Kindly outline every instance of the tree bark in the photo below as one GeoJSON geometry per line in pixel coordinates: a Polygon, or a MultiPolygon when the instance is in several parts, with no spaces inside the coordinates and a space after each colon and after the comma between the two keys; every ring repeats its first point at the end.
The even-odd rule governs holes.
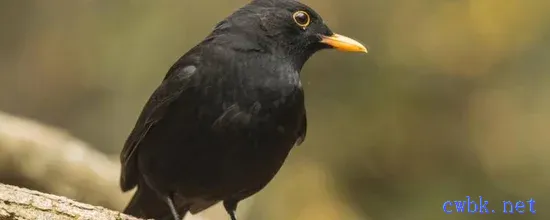
{"type": "Polygon", "coordinates": [[[0,184],[0,220],[65,220],[74,219],[89,220],[138,220],[136,218],[114,211],[102,207],[90,205],[74,201],[64,197],[47,194],[27,189],[9,185],[0,184]]]}

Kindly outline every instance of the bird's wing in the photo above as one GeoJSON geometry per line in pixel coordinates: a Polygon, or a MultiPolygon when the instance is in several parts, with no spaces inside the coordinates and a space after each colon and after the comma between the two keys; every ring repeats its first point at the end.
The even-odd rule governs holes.
{"type": "Polygon", "coordinates": [[[139,173],[137,167],[137,160],[136,150],[143,139],[148,132],[158,121],[162,119],[172,103],[187,89],[189,84],[193,78],[192,76],[197,72],[197,67],[183,59],[171,68],[159,87],[153,93],[144,107],[132,131],[126,141],[120,156],[122,167],[121,166],[120,186],[123,191],[128,191],[137,185],[139,173]]]}

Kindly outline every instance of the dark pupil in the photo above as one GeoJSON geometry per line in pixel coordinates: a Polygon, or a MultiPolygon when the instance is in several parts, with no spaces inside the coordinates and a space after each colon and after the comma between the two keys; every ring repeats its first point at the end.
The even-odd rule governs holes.
{"type": "Polygon", "coordinates": [[[307,15],[306,15],[303,13],[297,13],[296,16],[296,21],[301,24],[306,24],[308,22],[308,18],[307,15]]]}

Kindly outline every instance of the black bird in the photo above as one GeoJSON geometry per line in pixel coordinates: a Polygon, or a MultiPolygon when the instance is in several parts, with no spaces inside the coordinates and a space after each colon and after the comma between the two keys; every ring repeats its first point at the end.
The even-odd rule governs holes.
{"type": "Polygon", "coordinates": [[[120,156],[122,166],[120,182],[121,189],[125,192],[137,186],[137,191],[123,212],[137,217],[160,219],[181,219],[187,212],[198,213],[221,201],[232,220],[236,220],[235,213],[238,202],[256,193],[266,186],[279,170],[293,146],[298,145],[305,139],[307,123],[303,89],[300,79],[300,72],[307,59],[321,49],[335,48],[345,51],[367,52],[366,48],[355,40],[333,33],[313,9],[294,0],[253,0],[216,25],[210,35],[180,58],[169,70],[161,83],[147,102],[125,144],[120,156]]]}

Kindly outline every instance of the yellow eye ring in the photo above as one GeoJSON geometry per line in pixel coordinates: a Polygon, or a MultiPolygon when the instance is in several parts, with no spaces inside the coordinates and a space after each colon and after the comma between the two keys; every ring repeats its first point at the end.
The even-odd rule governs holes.
{"type": "Polygon", "coordinates": [[[310,20],[310,16],[307,12],[303,11],[298,11],[293,14],[293,18],[296,24],[303,28],[307,27],[310,23],[311,19],[310,20]]]}

